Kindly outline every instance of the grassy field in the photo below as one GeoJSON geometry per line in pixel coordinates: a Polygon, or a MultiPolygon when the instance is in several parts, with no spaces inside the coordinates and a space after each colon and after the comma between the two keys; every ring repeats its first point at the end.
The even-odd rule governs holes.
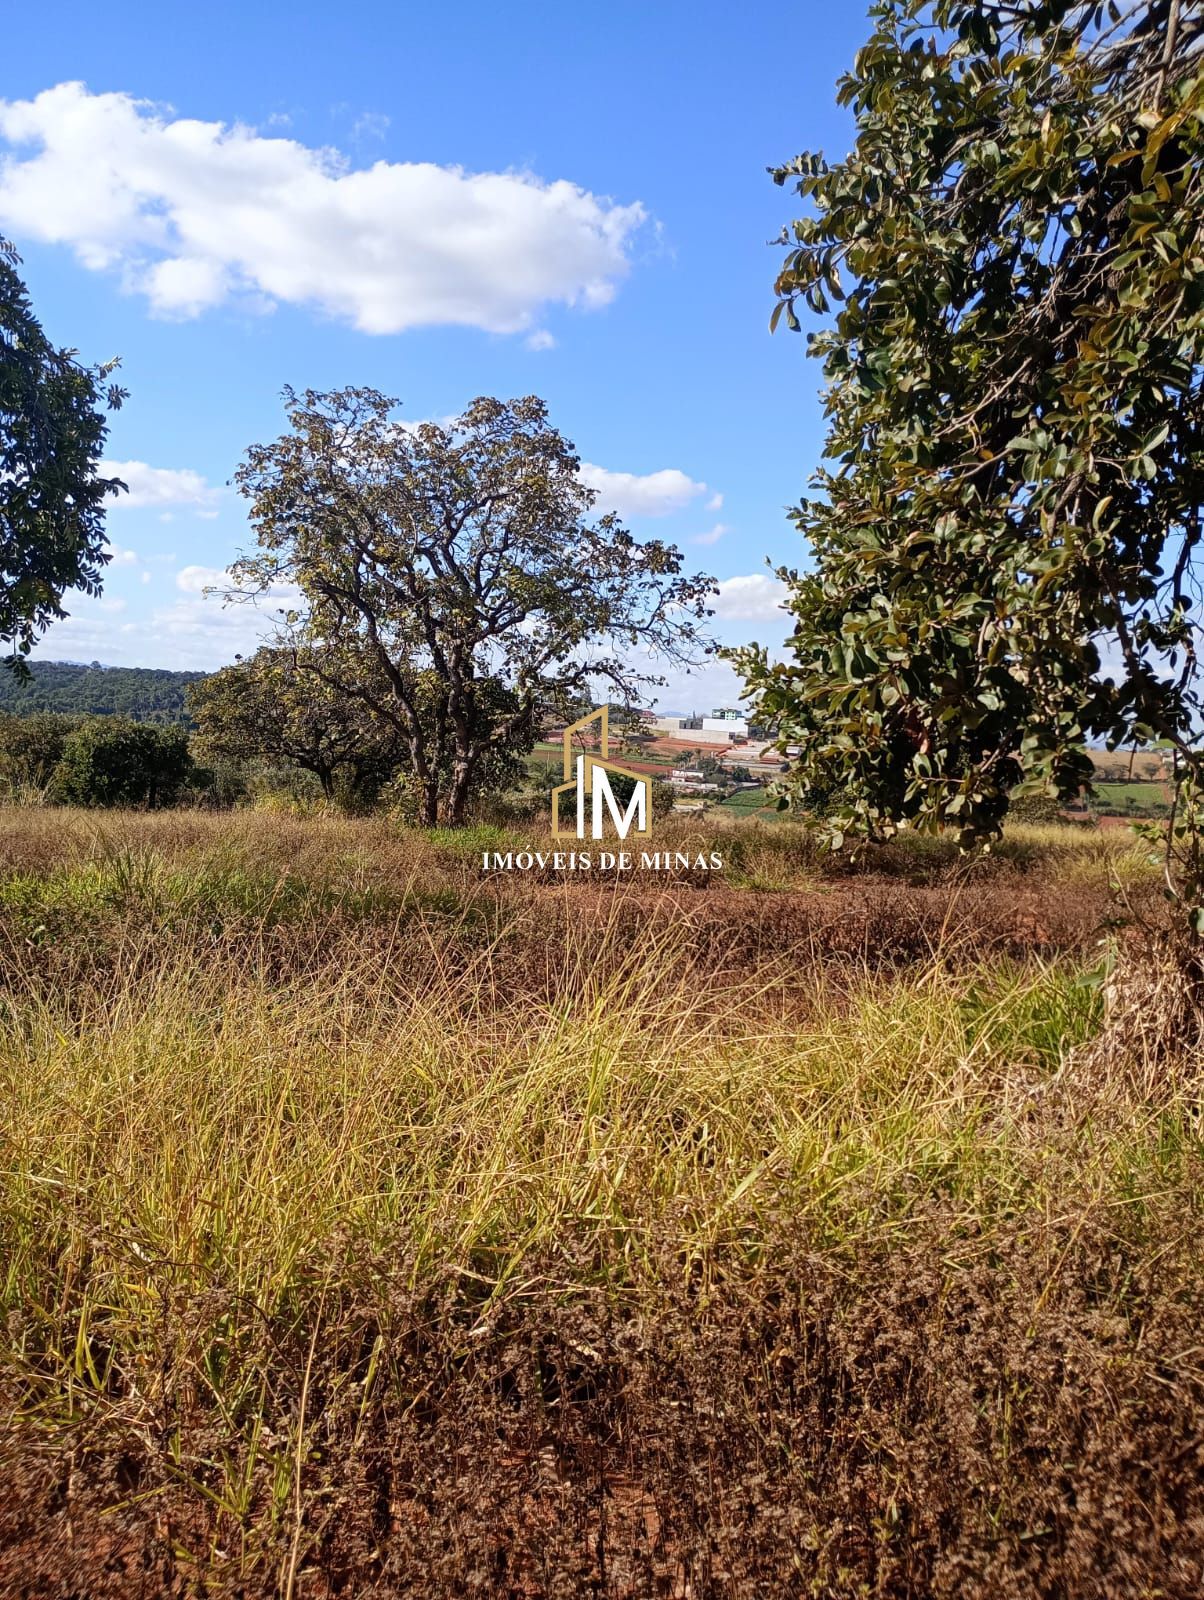
{"type": "Polygon", "coordinates": [[[1095,785],[1094,809],[1113,814],[1125,814],[1128,810],[1135,809],[1158,815],[1164,815],[1170,808],[1165,784],[1153,782],[1100,782],[1095,785]]]}
{"type": "Polygon", "coordinates": [[[1120,916],[1157,915],[1157,883],[1140,847],[1122,835],[1018,828],[990,859],[966,863],[942,840],[903,839],[852,864],[825,861],[797,825],[673,819],[658,846],[723,852],[725,871],[613,880],[482,874],[480,852],[541,843],[492,828],[418,835],[372,821],[237,814],[0,812],[0,1246],[4,1291],[0,1594],[324,1596],[1198,1596],[1204,1583],[1204,1386],[1198,1061],[1094,1049],[1111,962],[1104,940],[1120,916]]]}
{"type": "Polygon", "coordinates": [[[755,790],[740,790],[720,801],[718,809],[739,818],[755,817],[763,821],[778,821],[779,815],[776,810],[775,798],[763,789],[755,790]]]}

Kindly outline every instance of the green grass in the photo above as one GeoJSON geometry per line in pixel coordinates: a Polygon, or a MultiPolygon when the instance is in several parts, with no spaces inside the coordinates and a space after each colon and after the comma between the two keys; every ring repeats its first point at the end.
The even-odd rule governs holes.
{"type": "Polygon", "coordinates": [[[718,803],[717,810],[744,819],[755,817],[759,820],[771,820],[776,822],[782,814],[777,811],[775,798],[764,789],[742,790],[728,796],[718,803]]]}
{"type": "Polygon", "coordinates": [[[847,995],[828,994],[819,978],[805,1002],[806,1026],[782,1012],[782,976],[693,994],[682,980],[664,982],[673,952],[665,945],[599,981],[574,961],[559,1000],[524,1005],[482,1027],[485,996],[505,984],[502,950],[465,977],[434,962],[420,993],[378,967],[279,989],[265,972],[197,962],[196,949],[181,949],[115,978],[101,1005],[71,995],[9,1003],[0,1032],[0,1103],[9,1154],[0,1203],[6,1310],[19,1312],[51,1335],[52,1368],[65,1378],[73,1356],[61,1342],[65,1303],[74,1340],[82,1316],[116,1361],[138,1363],[154,1346],[162,1271],[196,1295],[221,1282],[272,1319],[308,1296],[315,1276],[356,1272],[402,1237],[410,1283],[487,1263],[491,1295],[521,1279],[526,1259],[584,1244],[609,1282],[622,1283],[669,1229],[685,1261],[753,1251],[769,1213],[784,1206],[814,1238],[850,1237],[904,1218],[935,1186],[985,1216],[1047,1205],[1049,1190],[1014,1094],[1031,1070],[1051,1076],[1099,1017],[1098,987],[1073,968],[985,968],[967,984],[932,969],[890,986],[866,977],[847,995]]]}
{"type": "Polygon", "coordinates": [[[1169,809],[1164,785],[1150,782],[1136,782],[1126,783],[1100,782],[1095,785],[1095,798],[1092,803],[1096,810],[1106,814],[1123,815],[1134,809],[1156,815],[1165,815],[1169,809]]]}

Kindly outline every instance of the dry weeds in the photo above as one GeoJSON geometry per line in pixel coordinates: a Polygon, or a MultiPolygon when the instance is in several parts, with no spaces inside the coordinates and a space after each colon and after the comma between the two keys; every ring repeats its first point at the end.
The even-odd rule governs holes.
{"type": "MultiPolygon", "coordinates": [[[[481,885],[457,841],[395,836],[369,825],[191,817],[92,819],[63,815],[10,832],[0,951],[0,1238],[6,1329],[0,1372],[0,1595],[98,1599],[176,1595],[859,1597],[1197,1597],[1204,1588],[1204,1363],[1201,1359],[1199,1062],[1185,1056],[1172,1071],[1079,1048],[1099,1026],[1106,973],[1097,945],[1114,861],[1097,847],[1006,863],[979,880],[946,861],[807,886],[786,891],[481,885]]],[[[804,845],[770,844],[780,871],[804,845]]]]}

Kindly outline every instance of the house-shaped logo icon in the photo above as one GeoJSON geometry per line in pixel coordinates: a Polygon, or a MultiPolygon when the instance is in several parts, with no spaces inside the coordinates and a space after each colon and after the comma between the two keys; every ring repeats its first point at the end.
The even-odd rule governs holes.
{"type": "Polygon", "coordinates": [[[609,762],[609,707],[603,706],[566,727],[563,736],[563,767],[565,782],[552,790],[552,832],[555,837],[602,838],[607,809],[620,840],[625,839],[633,824],[635,833],[643,838],[648,835],[651,810],[648,778],[609,762]],[[598,724],[598,754],[573,753],[573,735],[584,733],[598,724]],[[621,808],[609,782],[613,774],[631,781],[633,788],[625,810],[621,808]],[[572,825],[561,825],[561,805],[568,794],[574,795],[575,805],[572,825]]]}

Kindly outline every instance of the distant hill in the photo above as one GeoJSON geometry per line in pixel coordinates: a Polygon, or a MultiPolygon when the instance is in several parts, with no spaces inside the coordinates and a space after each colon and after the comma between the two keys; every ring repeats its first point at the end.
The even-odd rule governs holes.
{"type": "Polygon", "coordinates": [[[159,669],[115,667],[59,662],[33,661],[28,664],[32,677],[23,680],[0,666],[0,713],[28,714],[41,711],[96,715],[122,715],[141,721],[162,724],[188,724],[184,695],[188,685],[205,677],[205,673],[159,669]]]}

